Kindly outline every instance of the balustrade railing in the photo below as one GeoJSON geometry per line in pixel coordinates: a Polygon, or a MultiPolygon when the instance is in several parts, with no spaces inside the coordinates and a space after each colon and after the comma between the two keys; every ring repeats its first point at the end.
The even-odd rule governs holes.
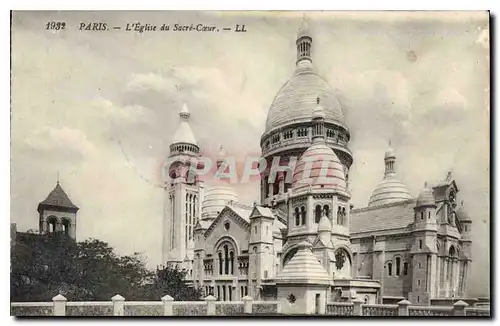
{"type": "Polygon", "coordinates": [[[370,304],[366,304],[362,305],[362,315],[365,316],[398,316],[398,305],[390,305],[370,304]]]}

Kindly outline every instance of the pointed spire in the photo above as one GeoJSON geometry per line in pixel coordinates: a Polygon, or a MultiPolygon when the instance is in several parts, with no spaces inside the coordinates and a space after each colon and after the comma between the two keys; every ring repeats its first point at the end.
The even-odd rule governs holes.
{"type": "MultiPolygon", "coordinates": [[[[189,124],[190,114],[186,103],[183,103],[181,111],[179,112],[180,122],[179,126],[174,134],[171,146],[171,151],[178,151],[177,147],[172,145],[180,143],[185,144],[195,145],[194,150],[196,152],[199,150],[196,139],[189,124]]],[[[191,151],[188,149],[182,148],[182,151],[191,151]]]]}
{"type": "Polygon", "coordinates": [[[180,114],[179,112],[179,116],[181,117],[181,119],[189,120],[190,114],[189,110],[188,110],[186,102],[185,104],[184,102],[180,114]]]}
{"type": "Polygon", "coordinates": [[[72,211],[78,211],[79,208],[73,204],[69,197],[63,189],[58,181],[55,187],[49,194],[46,199],[39,203],[38,207],[38,211],[51,207],[57,207],[65,209],[72,211]]]}

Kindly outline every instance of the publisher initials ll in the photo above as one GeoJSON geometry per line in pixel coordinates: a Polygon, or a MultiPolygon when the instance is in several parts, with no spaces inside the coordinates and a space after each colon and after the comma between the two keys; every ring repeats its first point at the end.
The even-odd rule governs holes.
{"type": "Polygon", "coordinates": [[[246,28],[245,30],[245,25],[238,25],[237,23],[235,30],[235,32],[247,32],[246,28]]]}

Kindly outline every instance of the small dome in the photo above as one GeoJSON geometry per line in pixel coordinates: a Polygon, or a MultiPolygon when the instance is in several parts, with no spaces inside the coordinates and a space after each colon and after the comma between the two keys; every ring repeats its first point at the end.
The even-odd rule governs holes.
{"type": "Polygon", "coordinates": [[[296,166],[293,177],[292,189],[298,189],[303,187],[326,188],[337,188],[346,189],[346,184],[344,171],[343,167],[334,151],[323,143],[318,143],[311,146],[304,152],[296,166]],[[311,169],[310,171],[306,171],[306,169],[311,169]],[[325,174],[324,168],[327,170],[325,174]]]}
{"type": "Polygon", "coordinates": [[[436,204],[432,189],[428,188],[426,182],[425,188],[421,190],[417,198],[416,205],[416,207],[425,206],[435,206],[436,204]]]}
{"type": "Polygon", "coordinates": [[[458,217],[460,221],[472,221],[468,212],[464,206],[462,202],[460,207],[457,212],[458,217]]]}
{"type": "Polygon", "coordinates": [[[320,220],[318,227],[318,232],[321,232],[326,231],[331,232],[331,225],[330,221],[326,215],[323,215],[321,219],[320,220]]]}
{"type": "Polygon", "coordinates": [[[408,200],[413,198],[410,192],[405,184],[404,184],[393,175],[392,176],[388,176],[382,180],[373,192],[370,198],[368,206],[370,207],[382,205],[396,202],[408,200]]]}
{"type": "Polygon", "coordinates": [[[206,216],[216,217],[221,210],[232,201],[234,202],[238,202],[238,196],[231,187],[227,186],[215,186],[210,188],[205,191],[204,198],[202,204],[202,218],[206,216]]]}

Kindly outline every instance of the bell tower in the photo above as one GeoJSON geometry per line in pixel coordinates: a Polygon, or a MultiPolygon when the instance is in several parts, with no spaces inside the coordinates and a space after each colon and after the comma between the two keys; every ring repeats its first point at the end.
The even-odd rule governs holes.
{"type": "Polygon", "coordinates": [[[58,179],[56,186],[50,193],[45,200],[39,203],[38,207],[39,219],[39,231],[41,234],[58,233],[63,233],[76,241],[76,219],[79,208],[73,204],[69,197],[61,186],[58,179]]]}
{"type": "Polygon", "coordinates": [[[186,103],[179,114],[180,123],[174,135],[170,148],[170,154],[164,169],[165,177],[164,189],[165,193],[164,205],[162,259],[168,266],[190,269],[188,262],[192,262],[194,247],[194,230],[200,211],[200,198],[202,186],[196,172],[200,164],[200,150],[189,123],[190,115],[186,103]]]}

